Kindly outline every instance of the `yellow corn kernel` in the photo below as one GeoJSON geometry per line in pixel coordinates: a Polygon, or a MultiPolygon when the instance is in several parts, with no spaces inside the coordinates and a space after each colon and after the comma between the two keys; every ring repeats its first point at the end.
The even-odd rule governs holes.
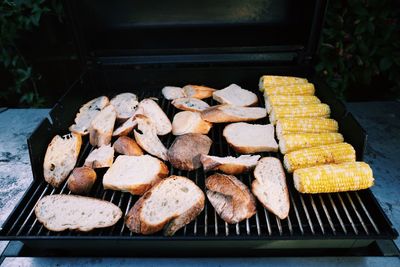
{"type": "Polygon", "coordinates": [[[314,104],[318,104],[322,102],[315,96],[301,96],[295,95],[291,96],[285,95],[274,95],[268,96],[266,95],[264,96],[265,100],[265,105],[268,113],[270,113],[273,107],[277,106],[294,105],[301,105],[314,104]]]}
{"type": "Polygon", "coordinates": [[[343,136],[339,133],[300,133],[296,134],[291,134],[283,135],[279,142],[279,147],[282,154],[286,154],[290,152],[305,148],[313,147],[330,144],[339,143],[343,142],[344,140],[343,136]]]}
{"type": "Polygon", "coordinates": [[[303,78],[287,76],[263,75],[260,79],[259,84],[259,88],[261,92],[263,92],[265,87],[271,86],[282,85],[294,84],[303,83],[308,83],[307,79],[303,78]]]}
{"type": "Polygon", "coordinates": [[[325,118],[330,116],[330,109],[328,105],[324,104],[310,104],[308,105],[283,106],[275,106],[272,110],[269,116],[271,123],[275,125],[278,120],[285,118],[294,118],[317,117],[323,117],[325,118]]]}
{"type": "Polygon", "coordinates": [[[316,117],[314,118],[283,118],[278,120],[276,124],[276,131],[278,139],[281,139],[282,135],[286,134],[297,133],[317,133],[338,132],[338,122],[332,119],[316,117]]]}
{"type": "Polygon", "coordinates": [[[295,170],[293,176],[295,188],[302,193],[328,193],[359,190],[371,187],[374,183],[373,173],[369,165],[363,162],[349,162],[351,163],[334,164],[324,165],[301,169],[295,170]]]}
{"type": "Polygon", "coordinates": [[[356,154],[354,148],[350,144],[346,143],[336,143],[338,144],[333,144],[303,149],[295,151],[289,153],[284,156],[284,165],[286,169],[290,173],[298,169],[321,165],[334,163],[337,164],[347,162],[356,162],[356,154]]]}
{"type": "Polygon", "coordinates": [[[273,86],[265,87],[264,90],[264,95],[270,96],[271,95],[314,95],[315,91],[314,85],[311,83],[304,83],[302,84],[294,84],[278,86],[273,86]]]}

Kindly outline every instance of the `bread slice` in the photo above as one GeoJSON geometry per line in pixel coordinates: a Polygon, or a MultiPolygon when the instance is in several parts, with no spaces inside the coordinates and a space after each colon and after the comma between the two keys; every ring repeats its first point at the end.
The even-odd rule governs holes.
{"type": "Polygon", "coordinates": [[[137,126],[137,122],[134,115],[126,120],[126,121],[113,131],[112,137],[113,136],[125,136],[132,132],[133,129],[137,126]]]}
{"type": "Polygon", "coordinates": [[[85,135],[89,134],[89,129],[92,121],[101,110],[109,104],[109,99],[105,96],[100,96],[85,103],[79,110],[74,121],[76,123],[69,127],[69,131],[83,135],[85,135]]]}
{"type": "Polygon", "coordinates": [[[111,226],[117,223],[122,216],[122,212],[119,207],[110,202],[93,198],[73,195],[58,194],[56,195],[48,195],[39,200],[35,207],[35,214],[39,222],[41,222],[48,230],[60,232],[68,229],[82,231],[86,232],[96,228],[103,228],[111,226]]]}
{"type": "Polygon", "coordinates": [[[114,98],[111,99],[110,104],[114,106],[117,115],[117,119],[120,120],[124,121],[131,117],[132,117],[136,110],[138,105],[138,99],[136,95],[132,93],[124,93],[116,95],[114,98]]]}
{"type": "Polygon", "coordinates": [[[242,155],[236,158],[231,156],[225,157],[221,157],[205,155],[201,155],[200,159],[203,166],[204,171],[219,170],[227,174],[235,175],[247,172],[253,169],[256,165],[260,157],[259,155],[242,155]]]}
{"type": "Polygon", "coordinates": [[[208,98],[212,96],[213,92],[214,92],[217,90],[209,87],[196,85],[187,85],[183,87],[183,90],[186,97],[201,99],[208,98]]]}
{"type": "Polygon", "coordinates": [[[134,130],[134,134],[136,141],[141,148],[150,154],[155,156],[164,160],[168,160],[167,153],[167,149],[160,140],[157,135],[156,128],[153,122],[147,117],[143,115],[136,115],[136,119],[138,123],[138,129],[134,130]]]}
{"type": "Polygon", "coordinates": [[[88,156],[84,162],[84,166],[89,167],[93,169],[98,168],[102,168],[109,167],[112,165],[114,157],[114,148],[109,145],[105,145],[93,150],[88,156]]]}
{"type": "Polygon", "coordinates": [[[247,154],[261,152],[278,152],[278,145],[274,138],[274,127],[270,124],[264,125],[239,122],[240,123],[233,123],[226,126],[223,131],[223,135],[226,139],[228,143],[236,152],[241,153],[245,153],[247,154]]]}
{"type": "Polygon", "coordinates": [[[61,184],[68,176],[75,166],[81,148],[82,140],[81,135],[75,133],[71,133],[63,136],[56,135],[52,140],[48,146],[46,152],[44,160],[43,167],[44,177],[46,181],[55,187],[59,187],[61,184]]]}
{"type": "Polygon", "coordinates": [[[232,84],[227,87],[223,89],[215,91],[213,94],[213,99],[217,101],[222,104],[227,104],[237,106],[250,106],[255,105],[258,101],[257,95],[254,93],[250,91],[243,89],[239,86],[235,84],[232,84]]]}
{"type": "Polygon", "coordinates": [[[255,179],[252,183],[252,191],[264,207],[276,215],[281,219],[285,219],[289,215],[290,203],[288,189],[287,187],[285,174],[281,163],[279,159],[272,157],[265,157],[260,159],[254,171],[254,175],[255,179]]]}
{"type": "Polygon", "coordinates": [[[169,171],[167,166],[163,162],[156,158],[149,155],[135,156],[120,155],[116,159],[114,163],[103,176],[103,183],[104,189],[111,189],[130,193],[134,195],[141,195],[144,193],[163,178],[167,177],[169,171]]]}
{"type": "Polygon", "coordinates": [[[109,105],[102,110],[93,120],[90,127],[89,132],[90,132],[89,139],[91,145],[99,147],[110,144],[112,136],[114,126],[116,119],[116,112],[113,106],[109,105]]]}
{"type": "Polygon", "coordinates": [[[116,152],[120,154],[132,156],[138,156],[143,155],[143,152],[139,145],[132,138],[125,136],[121,136],[114,142],[113,147],[115,151],[116,152]]]}
{"type": "Polygon", "coordinates": [[[143,195],[135,204],[128,213],[125,219],[126,226],[133,232],[148,235],[159,231],[164,228],[164,235],[171,236],[178,230],[196,218],[204,208],[205,197],[203,192],[196,184],[186,177],[178,176],[170,176],[156,185],[143,195]]]}
{"type": "Polygon", "coordinates": [[[186,96],[182,88],[180,87],[170,86],[166,86],[162,89],[162,93],[165,99],[166,98],[168,100],[174,100],[172,99],[182,98],[186,96]]]}
{"type": "Polygon", "coordinates": [[[97,178],[97,175],[95,171],[91,168],[83,166],[84,167],[80,167],[74,168],[67,181],[68,189],[74,194],[85,194],[89,193],[95,182],[97,178]]]}
{"type": "Polygon", "coordinates": [[[208,136],[200,134],[196,134],[190,133],[191,134],[186,134],[176,137],[174,141],[168,151],[168,158],[173,167],[183,170],[193,170],[201,167],[200,155],[204,154],[208,155],[212,142],[212,141],[208,136]]]}
{"type": "Polygon", "coordinates": [[[173,105],[178,109],[189,111],[200,111],[204,110],[210,106],[205,102],[199,99],[195,98],[177,98],[179,99],[174,99],[172,102],[173,105]]]}
{"type": "Polygon", "coordinates": [[[243,121],[252,121],[266,117],[267,113],[266,114],[266,109],[258,107],[243,107],[228,105],[219,105],[213,106],[202,111],[201,114],[202,119],[214,123],[238,122],[243,121]]]}
{"type": "Polygon", "coordinates": [[[172,133],[175,135],[181,135],[189,133],[194,133],[207,134],[211,128],[212,127],[212,123],[202,120],[201,117],[200,113],[196,112],[188,111],[183,111],[176,114],[173,119],[172,126],[172,133]]]}
{"type": "Polygon", "coordinates": [[[154,124],[156,128],[157,134],[158,135],[165,135],[171,132],[172,128],[171,122],[170,121],[167,116],[161,108],[153,99],[148,98],[143,100],[139,103],[138,109],[135,114],[135,115],[140,114],[144,115],[150,119],[154,124]]]}
{"type": "Polygon", "coordinates": [[[256,212],[256,202],[254,197],[246,186],[238,179],[234,176],[217,173],[208,177],[205,182],[206,188],[208,189],[206,193],[209,200],[216,211],[225,222],[232,224],[237,223],[245,219],[253,216],[256,212]]]}

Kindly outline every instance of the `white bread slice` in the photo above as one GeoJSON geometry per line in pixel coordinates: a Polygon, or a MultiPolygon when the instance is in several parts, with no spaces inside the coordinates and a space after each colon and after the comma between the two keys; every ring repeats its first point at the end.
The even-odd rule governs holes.
{"type": "Polygon", "coordinates": [[[105,96],[101,96],[91,100],[83,105],[79,110],[74,121],[76,123],[69,127],[69,131],[83,135],[87,135],[89,132],[90,125],[92,121],[101,110],[109,104],[109,99],[105,96]]]}
{"type": "Polygon", "coordinates": [[[178,176],[170,176],[156,185],[143,195],[135,204],[128,213],[125,220],[127,227],[133,232],[148,235],[159,231],[164,228],[164,235],[171,236],[178,230],[196,218],[204,208],[205,196],[201,189],[192,181],[186,177],[178,176]]]}
{"type": "Polygon", "coordinates": [[[186,97],[201,99],[208,98],[212,96],[213,92],[214,92],[217,90],[209,87],[196,85],[187,85],[183,87],[184,95],[185,93],[186,97]]]}
{"type": "Polygon", "coordinates": [[[260,159],[254,171],[254,175],[255,179],[252,183],[252,190],[253,194],[257,197],[264,207],[276,215],[281,219],[285,219],[288,215],[290,207],[289,197],[285,174],[281,163],[279,159],[272,157],[265,157],[260,159]]]}
{"type": "Polygon", "coordinates": [[[103,177],[103,183],[104,189],[111,189],[130,193],[134,195],[142,195],[155,184],[167,176],[169,171],[167,166],[163,162],[156,158],[149,155],[135,156],[120,155],[116,159],[112,166],[106,172],[103,177]]]}
{"type": "Polygon", "coordinates": [[[111,226],[118,222],[122,216],[122,212],[119,207],[110,202],[93,198],[73,195],[57,194],[59,195],[48,195],[39,200],[35,208],[35,214],[39,222],[41,222],[49,231],[63,231],[68,229],[73,230],[77,230],[86,232],[96,228],[102,228],[111,226]]]}
{"type": "Polygon", "coordinates": [[[166,86],[162,89],[162,93],[165,99],[166,98],[168,100],[174,100],[172,99],[182,98],[186,96],[182,88],[180,87],[170,86],[166,86]]]}
{"type": "Polygon", "coordinates": [[[200,111],[204,110],[210,106],[205,102],[199,99],[195,98],[177,98],[179,99],[174,99],[171,103],[178,109],[189,111],[200,111]]]}
{"type": "Polygon", "coordinates": [[[150,154],[160,158],[164,160],[168,160],[167,153],[167,149],[160,140],[157,135],[156,128],[153,122],[147,117],[139,114],[140,115],[136,115],[136,119],[138,123],[138,130],[134,130],[135,139],[139,146],[144,150],[150,154]]]}
{"type": "Polygon", "coordinates": [[[200,113],[196,112],[188,111],[183,111],[176,114],[173,119],[172,126],[172,131],[173,135],[181,135],[189,133],[194,133],[207,134],[211,128],[212,127],[212,123],[202,120],[201,117],[200,113]]]}
{"type": "Polygon", "coordinates": [[[165,135],[171,132],[172,128],[172,125],[170,121],[167,116],[161,108],[153,99],[148,98],[143,100],[139,103],[138,109],[135,114],[135,115],[140,114],[144,115],[150,119],[154,124],[156,128],[157,134],[158,135],[165,135]]]}
{"type": "Polygon", "coordinates": [[[272,124],[263,125],[257,124],[252,124],[240,122],[238,123],[233,123],[226,126],[223,131],[223,135],[226,139],[228,143],[236,152],[250,154],[248,153],[267,152],[278,152],[278,145],[274,138],[274,128],[272,124]]]}
{"type": "Polygon", "coordinates": [[[227,104],[237,106],[250,106],[255,105],[258,101],[257,95],[254,93],[248,90],[243,89],[239,86],[235,84],[232,84],[227,87],[223,89],[215,91],[213,94],[213,99],[217,101],[222,104],[227,104]]]}
{"type": "Polygon", "coordinates": [[[54,136],[47,148],[44,160],[43,167],[44,177],[46,181],[55,187],[59,187],[62,182],[66,179],[75,166],[81,148],[82,140],[81,135],[75,133],[71,133],[61,137],[58,135],[54,136]]]}
{"type": "Polygon", "coordinates": [[[259,119],[266,117],[267,113],[266,114],[266,109],[258,107],[243,107],[228,105],[215,105],[217,106],[212,106],[202,111],[201,114],[202,119],[214,123],[238,122],[243,121],[251,121],[259,119]]]}
{"type": "Polygon", "coordinates": [[[135,120],[135,116],[133,116],[129,118],[122,124],[116,129],[113,132],[112,136],[125,136],[129,134],[133,129],[133,128],[137,126],[137,121],[135,120]]]}
{"type": "Polygon", "coordinates": [[[101,146],[110,144],[112,136],[114,126],[116,119],[116,113],[114,107],[111,105],[106,106],[93,120],[90,127],[89,131],[90,135],[89,136],[90,145],[99,147],[101,146]]]}
{"type": "Polygon", "coordinates": [[[136,95],[132,93],[122,93],[115,96],[115,97],[111,99],[110,104],[113,105],[116,111],[118,121],[119,120],[126,120],[131,117],[132,117],[136,110],[138,105],[138,99],[136,95]]]}
{"type": "Polygon", "coordinates": [[[256,166],[257,162],[261,156],[259,155],[242,155],[236,158],[231,156],[225,157],[221,157],[205,155],[204,154],[200,157],[203,167],[204,171],[219,170],[227,174],[235,175],[250,171],[256,166]]]}
{"type": "Polygon", "coordinates": [[[256,201],[247,186],[234,176],[217,173],[206,178],[205,184],[208,189],[206,193],[209,200],[216,211],[225,222],[232,224],[237,223],[245,219],[253,216],[256,212],[256,201]]]}
{"type": "Polygon", "coordinates": [[[113,144],[114,151],[120,154],[131,156],[139,156],[144,154],[142,150],[135,140],[127,136],[120,136],[113,144]]]}
{"type": "Polygon", "coordinates": [[[110,167],[112,165],[114,157],[114,148],[109,145],[105,145],[93,150],[88,156],[85,161],[83,165],[93,169],[98,168],[110,167]]]}

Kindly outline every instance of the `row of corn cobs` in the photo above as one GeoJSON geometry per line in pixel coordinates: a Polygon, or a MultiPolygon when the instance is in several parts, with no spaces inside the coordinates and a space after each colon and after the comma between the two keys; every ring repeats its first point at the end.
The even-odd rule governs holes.
{"type": "Polygon", "coordinates": [[[373,174],[369,165],[363,162],[356,162],[356,156],[354,148],[349,144],[344,142],[344,138],[338,131],[338,122],[330,118],[330,109],[328,105],[324,104],[314,95],[315,91],[314,85],[303,78],[283,76],[274,76],[266,75],[261,77],[259,85],[260,89],[264,93],[265,103],[271,123],[275,125],[280,150],[284,157],[284,165],[287,171],[293,174],[295,188],[302,193],[326,193],[357,190],[368,188],[372,186],[374,182],[373,174]]]}

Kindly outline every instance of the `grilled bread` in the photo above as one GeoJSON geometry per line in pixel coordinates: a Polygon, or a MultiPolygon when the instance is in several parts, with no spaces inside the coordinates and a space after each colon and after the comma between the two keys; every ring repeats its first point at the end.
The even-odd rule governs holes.
{"type": "Polygon", "coordinates": [[[90,145],[99,147],[101,146],[110,144],[112,136],[114,126],[116,119],[116,113],[114,108],[111,104],[102,110],[93,120],[90,127],[89,131],[90,135],[89,136],[90,145]]]}
{"type": "Polygon", "coordinates": [[[243,89],[239,86],[235,84],[232,84],[227,87],[223,89],[215,91],[213,94],[213,99],[217,101],[222,104],[227,104],[235,106],[250,106],[255,105],[258,101],[257,95],[254,93],[250,91],[243,89]]]}
{"type": "Polygon", "coordinates": [[[165,99],[166,98],[168,100],[174,100],[172,99],[182,98],[186,96],[182,88],[180,87],[170,86],[166,86],[162,89],[162,93],[165,99]]]}
{"type": "Polygon", "coordinates": [[[243,121],[252,121],[266,117],[267,114],[266,109],[258,107],[243,107],[228,105],[218,105],[216,106],[212,106],[202,111],[201,114],[202,119],[214,123],[238,122],[243,121]]]}
{"type": "Polygon", "coordinates": [[[204,171],[219,170],[227,174],[235,175],[250,171],[255,167],[260,157],[259,155],[242,155],[236,158],[231,156],[225,157],[221,157],[205,155],[201,155],[200,159],[203,166],[204,171]]]}
{"type": "Polygon", "coordinates": [[[114,142],[113,146],[116,152],[120,154],[132,156],[138,156],[143,155],[143,152],[139,145],[132,138],[125,136],[121,136],[114,142]]]}
{"type": "Polygon", "coordinates": [[[189,111],[200,111],[204,110],[210,106],[205,102],[199,99],[195,98],[177,98],[179,99],[174,99],[171,103],[178,109],[189,111]]]}
{"type": "Polygon", "coordinates": [[[201,99],[208,98],[212,96],[213,92],[214,92],[217,90],[209,87],[196,85],[187,85],[183,87],[183,90],[186,97],[201,99]]]}
{"type": "Polygon", "coordinates": [[[84,166],[89,167],[94,169],[98,168],[102,168],[109,167],[112,165],[114,156],[114,148],[109,145],[105,145],[93,150],[88,156],[85,161],[84,166]]]}
{"type": "Polygon", "coordinates": [[[212,123],[202,120],[201,117],[200,113],[196,112],[188,111],[183,111],[176,114],[173,119],[172,126],[172,133],[175,135],[181,135],[189,133],[194,133],[207,134],[211,128],[212,127],[212,123]]]}
{"type": "Polygon", "coordinates": [[[156,131],[157,135],[165,135],[171,132],[172,128],[171,122],[170,121],[167,116],[158,104],[152,99],[148,98],[143,100],[139,103],[138,109],[135,114],[140,114],[144,115],[150,119],[154,124],[156,128],[156,131]]]}
{"type": "Polygon", "coordinates": [[[67,181],[68,187],[68,188],[72,193],[77,194],[85,194],[89,193],[92,187],[95,182],[97,177],[96,173],[92,168],[83,166],[85,167],[79,167],[74,169],[69,177],[67,181]]]}
{"type": "Polygon", "coordinates": [[[132,93],[124,93],[116,95],[114,98],[111,99],[110,104],[113,105],[116,111],[117,119],[123,121],[127,120],[128,118],[132,117],[136,110],[138,105],[138,99],[136,95],[132,93]]]}
{"type": "Polygon", "coordinates": [[[114,131],[112,135],[113,136],[125,136],[130,134],[134,128],[135,127],[137,126],[137,122],[134,115],[126,120],[126,121],[117,128],[114,131]]]}

